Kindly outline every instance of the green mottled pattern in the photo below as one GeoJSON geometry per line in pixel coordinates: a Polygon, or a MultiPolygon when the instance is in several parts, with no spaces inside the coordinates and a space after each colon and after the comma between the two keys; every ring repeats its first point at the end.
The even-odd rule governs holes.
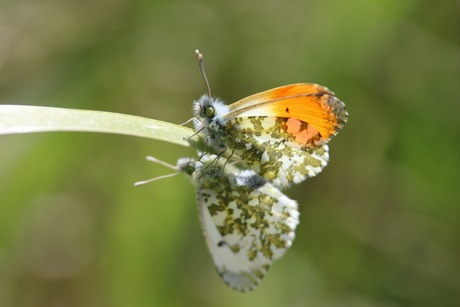
{"type": "MultiPolygon", "coordinates": [[[[222,130],[216,133],[218,139],[222,139],[227,146],[234,154],[233,156],[237,157],[246,163],[248,167],[254,170],[275,186],[283,188],[295,183],[299,183],[307,178],[312,177],[319,173],[327,164],[329,158],[327,145],[314,145],[313,142],[303,146],[294,140],[292,134],[287,132],[286,124],[287,118],[263,117],[242,117],[230,120],[222,130]]],[[[303,131],[309,125],[303,122],[300,128],[303,131]]]]}

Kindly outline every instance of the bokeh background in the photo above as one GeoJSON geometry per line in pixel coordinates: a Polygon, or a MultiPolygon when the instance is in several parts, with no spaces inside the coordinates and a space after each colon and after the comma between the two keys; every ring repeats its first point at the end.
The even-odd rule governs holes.
{"type": "Polygon", "coordinates": [[[131,185],[136,181],[170,173],[167,168],[144,161],[146,154],[173,163],[181,156],[195,156],[194,150],[151,140],[124,136],[82,133],[54,133],[0,136],[0,306],[263,306],[458,306],[460,302],[460,1],[338,1],[149,1],[113,0],[69,1],[3,0],[0,4],[0,104],[28,104],[111,111],[182,123],[191,117],[191,102],[206,91],[193,53],[197,47],[203,52],[213,93],[230,102],[251,94],[288,83],[313,82],[328,86],[346,103],[350,114],[349,122],[331,143],[331,163],[320,175],[285,192],[300,203],[301,219],[295,243],[282,260],[276,262],[260,286],[249,294],[236,293],[225,285],[215,271],[203,239],[197,215],[194,187],[184,175],[136,188],[131,185]]]}

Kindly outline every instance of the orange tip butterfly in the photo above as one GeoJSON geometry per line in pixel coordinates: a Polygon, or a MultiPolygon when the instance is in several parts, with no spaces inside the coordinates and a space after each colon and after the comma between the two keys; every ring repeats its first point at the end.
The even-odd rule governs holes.
{"type": "Polygon", "coordinates": [[[324,86],[310,83],[300,83],[283,86],[249,96],[230,105],[226,105],[221,99],[212,96],[205,72],[202,54],[196,49],[196,54],[208,92],[193,103],[194,124],[196,132],[206,140],[206,144],[223,154],[228,150],[233,159],[240,160],[276,187],[284,188],[294,183],[299,183],[307,178],[315,176],[326,166],[329,158],[327,142],[341,129],[348,119],[348,115],[344,103],[336,97],[334,93],[324,86]]]}

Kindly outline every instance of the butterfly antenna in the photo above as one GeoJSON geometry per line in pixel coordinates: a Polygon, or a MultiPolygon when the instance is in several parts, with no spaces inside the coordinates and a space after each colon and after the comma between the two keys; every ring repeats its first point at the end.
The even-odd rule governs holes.
{"type": "Polygon", "coordinates": [[[172,177],[177,175],[181,173],[180,172],[176,172],[171,174],[160,176],[150,179],[142,181],[139,181],[135,183],[134,184],[135,187],[147,184],[157,180],[159,180],[172,177]]]}
{"type": "Polygon", "coordinates": [[[199,66],[204,80],[207,87],[209,97],[211,97],[211,91],[210,87],[206,74],[204,64],[203,56],[197,48],[195,51],[196,57],[198,61],[199,66]]]}
{"type": "MultiPolygon", "coordinates": [[[[144,185],[157,180],[168,178],[178,175],[181,172],[177,172],[175,173],[169,174],[142,181],[141,181],[134,183],[134,186],[139,186],[144,185]]],[[[171,169],[178,171],[178,170],[177,166],[172,165],[168,163],[158,159],[152,156],[147,156],[146,159],[147,160],[164,166],[171,169]]]]}
{"type": "Polygon", "coordinates": [[[175,166],[163,161],[156,158],[152,156],[147,156],[146,159],[147,160],[151,162],[153,162],[162,165],[166,167],[174,170],[178,170],[179,169],[175,166]]]}

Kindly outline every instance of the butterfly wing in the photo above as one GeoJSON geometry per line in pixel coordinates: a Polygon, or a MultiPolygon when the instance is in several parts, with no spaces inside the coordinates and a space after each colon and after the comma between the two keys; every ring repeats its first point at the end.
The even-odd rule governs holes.
{"type": "MultiPolygon", "coordinates": [[[[327,164],[329,156],[328,151],[328,145],[324,144],[316,144],[312,143],[308,146],[298,142],[297,137],[290,132],[289,124],[293,119],[270,117],[249,117],[245,118],[237,118],[227,123],[226,130],[226,145],[231,149],[235,156],[242,160],[247,166],[255,171],[275,186],[283,188],[295,183],[299,183],[307,178],[312,177],[319,173],[327,164]]],[[[308,134],[308,130],[303,130],[302,126],[298,126],[299,134],[303,133],[308,134]]]]}
{"type": "Polygon", "coordinates": [[[319,173],[327,164],[329,156],[328,152],[327,141],[340,130],[346,121],[348,116],[344,103],[335,97],[333,92],[322,86],[315,84],[293,84],[270,90],[247,97],[229,106],[229,111],[226,115],[227,120],[224,132],[217,131],[216,133],[229,149],[251,168],[278,187],[284,188],[294,183],[298,183],[319,173]]]}
{"type": "Polygon", "coordinates": [[[298,216],[297,203],[287,197],[252,170],[239,171],[227,164],[223,170],[222,165],[212,164],[205,167],[194,175],[197,184],[198,204],[201,221],[207,244],[218,272],[227,284],[238,291],[249,291],[256,287],[267,272],[273,260],[278,259],[290,247],[295,236],[294,232],[298,222],[298,216]]]}
{"type": "MultiPolygon", "coordinates": [[[[280,87],[252,95],[234,103],[229,106],[230,112],[225,116],[229,119],[240,117],[262,116],[284,118],[292,118],[310,126],[310,135],[317,133],[319,138],[326,142],[341,129],[347,120],[348,116],[344,103],[337,98],[334,93],[327,88],[317,84],[299,83],[280,87]]],[[[298,142],[306,143],[302,137],[298,142]]]]}

